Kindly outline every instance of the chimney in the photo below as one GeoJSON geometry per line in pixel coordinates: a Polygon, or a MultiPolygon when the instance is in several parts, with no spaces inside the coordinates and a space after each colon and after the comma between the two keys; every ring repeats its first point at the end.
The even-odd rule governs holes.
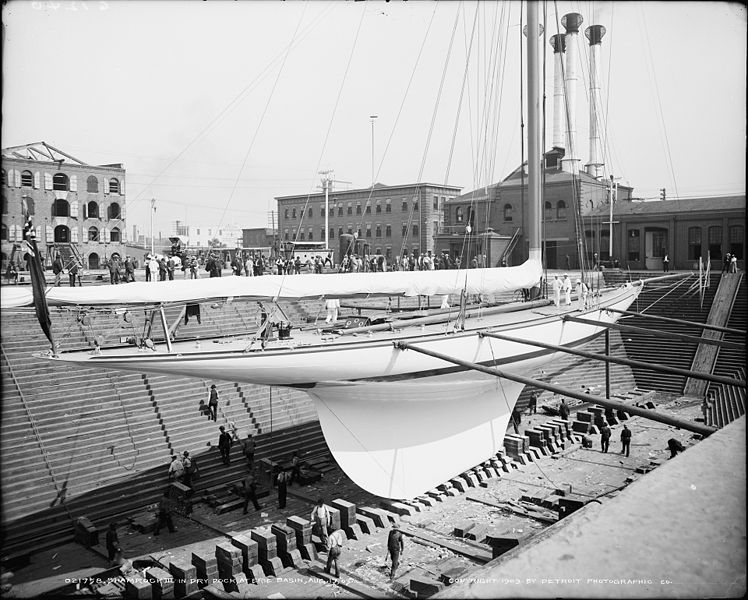
{"type": "Polygon", "coordinates": [[[554,84],[553,107],[553,140],[552,144],[554,148],[565,148],[564,139],[565,122],[564,113],[564,96],[563,65],[563,57],[565,50],[565,37],[561,34],[556,34],[551,36],[550,43],[554,53],[554,84]]]}
{"type": "Polygon", "coordinates": [[[567,126],[566,131],[566,154],[562,161],[562,170],[571,173],[577,173],[579,169],[577,154],[575,113],[576,109],[577,67],[578,59],[578,32],[583,20],[582,16],[578,13],[569,13],[562,17],[562,25],[566,31],[565,81],[567,126]]]}
{"type": "Polygon", "coordinates": [[[585,30],[585,35],[589,41],[590,49],[590,93],[589,162],[586,166],[587,173],[597,179],[601,179],[603,172],[603,166],[600,133],[602,120],[602,104],[600,92],[600,52],[602,39],[606,32],[605,26],[599,25],[592,25],[585,30]]]}

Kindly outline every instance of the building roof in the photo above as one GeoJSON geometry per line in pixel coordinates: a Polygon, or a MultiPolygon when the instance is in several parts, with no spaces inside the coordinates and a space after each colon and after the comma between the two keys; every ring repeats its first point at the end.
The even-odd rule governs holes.
{"type": "MultiPolygon", "coordinates": [[[[440,188],[447,188],[459,192],[462,188],[458,186],[443,184],[438,184],[426,182],[395,185],[388,185],[376,183],[372,186],[347,190],[334,190],[330,192],[335,195],[365,193],[375,190],[375,191],[425,187],[440,188]]],[[[310,194],[299,194],[279,196],[274,197],[277,200],[281,200],[302,198],[324,196],[324,192],[318,191],[310,194]]]]}
{"type": "MultiPolygon", "coordinates": [[[[651,201],[622,201],[615,204],[613,211],[615,216],[632,215],[645,215],[666,214],[687,213],[713,211],[741,210],[745,213],[746,203],[746,195],[732,195],[730,196],[722,196],[695,198],[651,201]]],[[[608,215],[609,209],[607,205],[598,206],[592,214],[608,215]]]]}
{"type": "Polygon", "coordinates": [[[60,163],[73,161],[76,165],[89,166],[88,164],[50,145],[43,141],[32,143],[18,146],[14,146],[2,149],[2,157],[9,159],[18,159],[60,163]]]}

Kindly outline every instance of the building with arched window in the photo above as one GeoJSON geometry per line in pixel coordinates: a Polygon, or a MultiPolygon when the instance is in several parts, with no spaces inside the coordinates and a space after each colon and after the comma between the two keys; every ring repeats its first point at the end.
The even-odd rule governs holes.
{"type": "MultiPolygon", "coordinates": [[[[739,195],[651,201],[619,200],[613,206],[613,257],[621,267],[636,270],[663,271],[663,257],[668,254],[670,270],[689,270],[698,269],[699,259],[711,261],[711,270],[719,269],[726,253],[737,255],[740,269],[745,269],[746,234],[745,230],[746,212],[746,195],[739,195]]],[[[599,239],[605,250],[600,256],[607,256],[609,241],[609,207],[602,207],[585,218],[585,228],[594,240],[599,239]]]]}
{"type": "Polygon", "coordinates": [[[126,230],[124,185],[125,171],[121,164],[90,165],[43,142],[2,149],[2,196],[8,207],[2,216],[2,223],[7,233],[1,241],[3,257],[11,257],[13,245],[21,242],[26,215],[31,215],[36,231],[37,241],[49,266],[54,255],[59,251],[65,256],[79,256],[85,268],[96,268],[115,252],[122,256],[126,254],[124,243],[126,230]],[[91,267],[90,256],[97,267],[91,267]]]}
{"type": "MultiPolygon", "coordinates": [[[[444,225],[436,239],[436,251],[448,251],[452,257],[460,256],[464,267],[469,264],[472,258],[485,256],[486,266],[513,265],[521,264],[528,257],[527,221],[528,179],[526,165],[516,169],[500,182],[479,188],[449,201],[444,208],[444,225]]],[[[585,172],[573,174],[561,170],[557,148],[546,154],[544,180],[544,203],[541,217],[543,221],[545,259],[547,268],[566,268],[568,255],[568,267],[578,268],[577,247],[577,234],[574,215],[577,205],[583,217],[608,202],[610,182],[593,178],[585,172]]],[[[632,188],[618,184],[618,198],[630,198],[632,188]]]]}

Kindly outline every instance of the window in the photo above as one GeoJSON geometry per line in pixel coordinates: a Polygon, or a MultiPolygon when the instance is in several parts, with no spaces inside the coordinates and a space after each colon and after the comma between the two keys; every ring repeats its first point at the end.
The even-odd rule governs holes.
{"type": "Polygon", "coordinates": [[[329,239],[335,239],[335,230],[334,228],[330,228],[329,233],[329,239]]]}
{"type": "Polygon", "coordinates": [[[334,205],[330,205],[329,212],[329,216],[334,216],[335,209],[334,205]]]}
{"type": "Polygon", "coordinates": [[[70,243],[70,231],[68,227],[63,225],[60,225],[54,228],[54,241],[60,243],[70,243]]]}
{"type": "Polygon", "coordinates": [[[407,223],[402,223],[402,226],[401,235],[404,239],[407,235],[407,223]]]}
{"type": "Polygon", "coordinates": [[[567,220],[567,215],[566,205],[563,200],[559,200],[557,204],[556,214],[557,220],[567,220]]]}
{"type": "Polygon", "coordinates": [[[57,199],[52,203],[51,210],[51,217],[69,217],[69,203],[65,200],[61,199],[57,199]]]}
{"type": "Polygon", "coordinates": [[[472,227],[474,227],[475,223],[475,211],[473,207],[469,207],[468,210],[468,224],[472,227]]]}
{"type": "Polygon", "coordinates": [[[347,206],[347,215],[353,215],[352,204],[350,201],[347,206]]]}
{"type": "Polygon", "coordinates": [[[313,209],[310,207],[309,206],[307,213],[309,218],[312,218],[313,216],[313,209]]]}
{"type": "Polygon", "coordinates": [[[702,254],[701,248],[702,242],[702,229],[699,227],[690,227],[688,230],[688,260],[697,260],[702,254]]]}
{"type": "MultiPolygon", "coordinates": [[[[382,233],[381,224],[377,224],[375,228],[375,237],[377,238],[381,238],[382,233]]],[[[369,235],[370,237],[370,232],[369,235]]]]}
{"type": "MultiPolygon", "coordinates": [[[[365,214],[370,215],[371,213],[371,205],[369,204],[366,205],[365,214]]],[[[380,211],[381,213],[381,209],[380,207],[380,211]]]]}
{"type": "Polygon", "coordinates": [[[406,212],[408,211],[408,207],[407,200],[403,199],[402,202],[401,208],[401,212],[406,212]]]}
{"type": "Polygon", "coordinates": [[[721,260],[722,256],[722,226],[712,226],[708,228],[708,247],[710,260],[721,260]]]}
{"type": "Polygon", "coordinates": [[[416,199],[415,197],[413,200],[413,209],[412,209],[414,212],[419,210],[418,201],[417,197],[416,199]]]}
{"type": "Polygon", "coordinates": [[[27,170],[21,171],[21,187],[33,187],[33,176],[31,172],[27,170]]]}
{"type": "Polygon", "coordinates": [[[196,230],[196,235],[200,235],[200,230],[198,227],[196,230]]]}
{"type": "Polygon", "coordinates": [[[305,234],[303,230],[299,232],[299,239],[300,241],[304,241],[305,239],[305,234]]]}
{"type": "Polygon", "coordinates": [[[341,225],[338,229],[338,237],[342,236],[344,233],[343,227],[341,225]]]}
{"type": "Polygon", "coordinates": [[[439,221],[433,221],[433,234],[435,235],[439,233],[439,221]]]}
{"type": "Polygon", "coordinates": [[[544,220],[549,221],[553,219],[553,211],[551,202],[547,201],[545,201],[544,206],[544,220]]]}
{"type": "Polygon", "coordinates": [[[338,216],[343,216],[343,211],[344,209],[342,203],[338,205],[338,216]]]}
{"type": "Polygon", "coordinates": [[[289,240],[289,233],[287,229],[285,229],[284,232],[284,240],[289,240]]]}
{"type": "Polygon", "coordinates": [[[88,241],[91,242],[98,242],[99,240],[99,232],[98,228],[94,227],[90,227],[88,230],[88,241]]]}
{"type": "Polygon", "coordinates": [[[362,238],[362,229],[359,227],[357,230],[357,236],[358,238],[362,238]]]}
{"type": "Polygon", "coordinates": [[[322,219],[325,215],[325,209],[323,204],[320,204],[319,209],[319,214],[322,219]]]}
{"type": "Polygon", "coordinates": [[[640,261],[640,232],[637,228],[633,230],[629,230],[627,235],[628,257],[629,261],[640,261]]]}
{"type": "MultiPolygon", "coordinates": [[[[371,224],[367,224],[366,229],[366,239],[371,238],[372,232],[371,224]]],[[[381,237],[381,235],[380,235],[376,237],[381,237]]],[[[381,234],[381,229],[380,232],[381,234]]]]}
{"type": "Polygon", "coordinates": [[[376,205],[376,214],[381,214],[382,210],[381,201],[379,200],[377,200],[376,205]]]}
{"type": "Polygon", "coordinates": [[[0,240],[7,241],[8,239],[8,229],[7,227],[3,222],[0,226],[0,240]]]}
{"type": "MultiPolygon", "coordinates": [[[[108,210],[107,219],[112,220],[119,219],[121,216],[119,203],[113,203],[109,205],[108,210]]],[[[210,236],[210,230],[209,233],[210,236]]]]}
{"type": "MultiPolygon", "coordinates": [[[[23,196],[21,200],[22,214],[29,216],[35,215],[35,204],[34,199],[28,196],[23,196]]],[[[5,214],[7,210],[7,206],[4,202],[4,207],[3,214],[5,214]]]]}
{"type": "Polygon", "coordinates": [[[7,184],[7,176],[6,171],[5,169],[1,169],[1,179],[0,183],[2,186],[6,186],[7,184]]]}
{"type": "Polygon", "coordinates": [[[115,227],[110,231],[110,241],[114,243],[117,243],[121,241],[121,234],[119,228],[115,227]]]}
{"type": "Polygon", "coordinates": [[[120,192],[120,184],[119,180],[115,178],[111,178],[109,181],[109,189],[110,193],[115,194],[119,194],[120,192]]]}
{"type": "Polygon", "coordinates": [[[357,203],[356,208],[356,213],[357,215],[361,215],[362,213],[361,208],[361,204],[359,203],[357,203]]]}
{"type": "Polygon", "coordinates": [[[387,247],[385,253],[386,258],[388,262],[390,262],[392,257],[392,251],[391,247],[387,247]]]}
{"type": "Polygon", "coordinates": [[[297,215],[296,214],[296,209],[294,206],[292,209],[292,218],[295,219],[296,219],[297,215]]]}
{"type": "Polygon", "coordinates": [[[289,209],[287,208],[285,208],[284,213],[284,218],[287,219],[289,218],[289,209]]]}
{"type": "Polygon", "coordinates": [[[463,207],[457,207],[455,213],[455,222],[458,223],[463,223],[464,221],[464,211],[463,207]]]}
{"type": "Polygon", "coordinates": [[[418,236],[419,234],[419,225],[417,224],[413,224],[412,227],[412,233],[414,236],[418,236]]]}
{"type": "Polygon", "coordinates": [[[744,247],[744,232],[743,226],[739,225],[729,226],[729,236],[730,250],[731,254],[735,255],[738,259],[742,259],[744,255],[743,253],[744,247]]]}
{"type": "Polygon", "coordinates": [[[90,175],[87,179],[87,192],[92,193],[98,193],[99,189],[97,176],[90,175]]]}
{"type": "Polygon", "coordinates": [[[353,231],[352,225],[349,224],[347,227],[347,233],[350,235],[352,235],[353,231]]]}
{"type": "Polygon", "coordinates": [[[386,224],[385,227],[385,237],[389,238],[392,237],[392,228],[391,224],[386,224]]]}
{"type": "Polygon", "coordinates": [[[435,210],[439,210],[439,198],[438,196],[434,196],[433,199],[433,209],[435,210]]]}
{"type": "Polygon", "coordinates": [[[511,204],[505,204],[503,208],[503,215],[504,221],[509,222],[513,221],[513,208],[511,204]]]}
{"type": "Polygon", "coordinates": [[[311,241],[313,240],[314,236],[313,237],[313,232],[312,228],[309,228],[308,233],[308,240],[311,241]]]}
{"type": "Polygon", "coordinates": [[[320,240],[324,240],[325,238],[325,229],[323,226],[320,230],[320,240]]]}
{"type": "Polygon", "coordinates": [[[385,211],[387,213],[391,213],[392,211],[392,209],[391,200],[387,199],[389,200],[386,200],[385,211]]]}
{"type": "Polygon", "coordinates": [[[62,173],[58,173],[53,176],[53,190],[64,191],[68,191],[69,187],[69,180],[68,176],[62,173]]]}

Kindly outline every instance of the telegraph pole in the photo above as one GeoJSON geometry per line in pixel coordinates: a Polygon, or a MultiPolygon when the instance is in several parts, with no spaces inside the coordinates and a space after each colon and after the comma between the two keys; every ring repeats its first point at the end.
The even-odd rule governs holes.
{"type": "Polygon", "coordinates": [[[612,266],[613,262],[613,225],[619,223],[618,221],[613,221],[613,208],[614,204],[617,199],[617,191],[618,185],[611,173],[610,177],[609,200],[609,220],[607,223],[609,226],[609,258],[612,266]]]}
{"type": "Polygon", "coordinates": [[[154,217],[156,210],[156,202],[155,198],[151,198],[151,213],[150,226],[151,248],[151,254],[155,256],[155,251],[154,228],[154,217]]]}
{"type": "Polygon", "coordinates": [[[329,193],[330,185],[332,182],[332,170],[319,171],[319,174],[324,175],[321,181],[325,196],[325,202],[324,215],[325,219],[324,234],[325,248],[329,251],[329,193]]]}

